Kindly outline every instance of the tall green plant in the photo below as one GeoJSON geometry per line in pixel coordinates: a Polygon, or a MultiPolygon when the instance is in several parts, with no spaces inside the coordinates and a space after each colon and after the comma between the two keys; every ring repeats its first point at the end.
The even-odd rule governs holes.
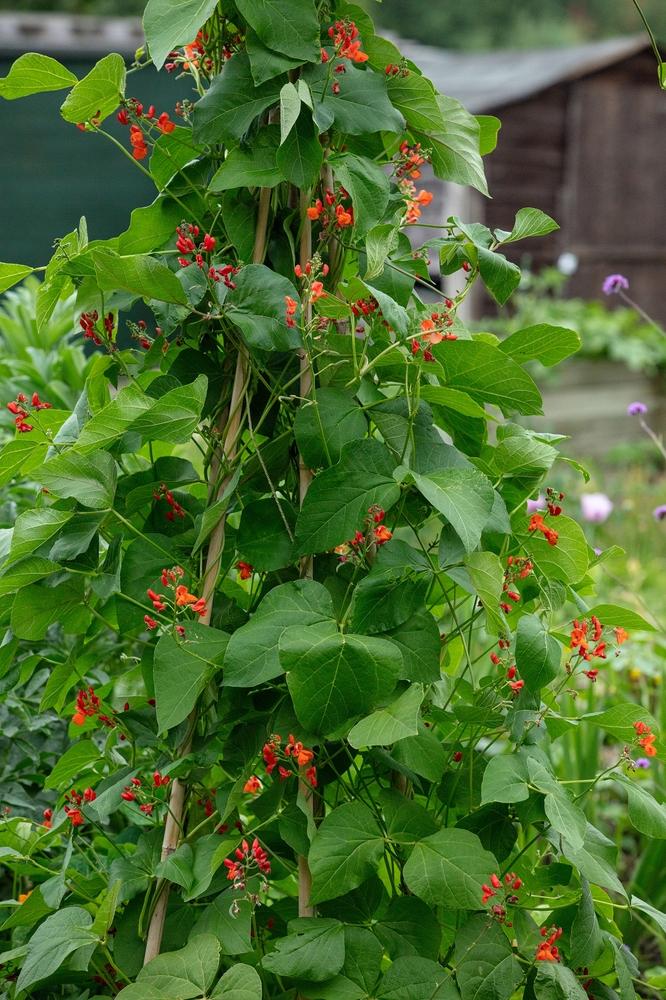
{"type": "MultiPolygon", "coordinates": [[[[28,477],[40,487],[35,505],[16,519],[2,567],[3,670],[37,655],[52,637],[65,637],[67,651],[48,676],[41,701],[70,720],[71,745],[42,782],[52,801],[42,818],[9,816],[0,832],[1,857],[22,893],[3,926],[10,938],[0,960],[12,996],[89,996],[91,976],[104,994],[120,991],[127,1000],[304,996],[324,1000],[539,997],[632,996],[638,965],[622,944],[613,914],[632,905],[662,927],[665,915],[627,895],[615,872],[615,847],[585,816],[586,801],[602,781],[613,781],[627,795],[630,820],[648,837],[665,837],[664,809],[635,774],[634,754],[663,760],[655,719],[637,703],[566,718],[557,709],[558,692],[588,687],[632,631],[651,627],[635,613],[594,602],[589,571],[596,557],[552,490],[541,510],[525,512],[558,457],[556,436],[531,433],[513,420],[541,412],[540,394],[523,363],[556,364],[579,347],[576,333],[540,323],[503,340],[467,332],[456,309],[478,278],[503,305],[521,276],[500,249],[557,227],[538,209],[524,208],[505,232],[450,217],[420,246],[421,209],[431,196],[416,186],[426,159],[439,177],[487,192],[481,155],[492,149],[498,122],[474,118],[422,76],[352,3],[305,0],[150,0],[144,18],[148,50],[131,70],[148,63],[192,78],[193,98],[171,111],[143,107],[129,95],[123,58],[109,54],[81,82],[45,55],[23,55],[0,85],[5,100],[44,90],[68,89],[61,115],[84,132],[77,142],[108,140],[152,179],[159,193],[114,240],[88,242],[85,224],[63,238],[46,270],[37,305],[41,323],[74,291],[82,337],[100,348],[72,412],[24,392],[9,401],[18,434],[1,452],[3,479],[28,477]],[[572,791],[552,772],[550,745],[566,732],[595,725],[607,734],[607,758],[572,791]],[[129,325],[136,348],[117,344],[123,313],[142,298],[155,319],[129,325]],[[444,299],[429,275],[428,257],[459,278],[459,294],[444,299]],[[124,145],[105,126],[113,113],[128,130],[124,145]]],[[[4,263],[0,288],[22,280],[32,269],[4,263]]]]}

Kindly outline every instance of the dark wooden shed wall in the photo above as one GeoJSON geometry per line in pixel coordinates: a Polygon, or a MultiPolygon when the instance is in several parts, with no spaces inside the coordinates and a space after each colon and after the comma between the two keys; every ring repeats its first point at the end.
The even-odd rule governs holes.
{"type": "MultiPolygon", "coordinates": [[[[488,226],[506,228],[517,208],[529,205],[540,208],[560,222],[561,230],[549,237],[519,244],[510,252],[515,261],[527,254],[536,268],[555,261],[562,251],[576,254],[580,265],[568,284],[568,294],[597,298],[605,275],[619,271],[629,278],[634,297],[653,315],[666,325],[666,297],[662,290],[666,279],[665,214],[666,168],[666,95],[657,86],[653,56],[648,50],[595,73],[555,86],[526,100],[496,110],[503,123],[497,150],[485,160],[492,199],[481,208],[488,226]]],[[[479,300],[477,310],[487,305],[479,300]]]]}

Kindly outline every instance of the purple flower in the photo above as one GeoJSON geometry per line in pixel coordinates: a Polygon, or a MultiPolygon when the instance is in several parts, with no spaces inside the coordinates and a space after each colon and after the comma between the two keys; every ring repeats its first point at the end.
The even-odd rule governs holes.
{"type": "Polygon", "coordinates": [[[614,294],[629,288],[629,283],[627,278],[619,274],[614,274],[606,277],[601,288],[606,295],[614,294]]]}
{"type": "Polygon", "coordinates": [[[597,557],[598,557],[602,554],[603,550],[602,549],[598,547],[594,547],[594,552],[597,557]]]}
{"type": "Polygon", "coordinates": [[[632,416],[639,415],[643,415],[647,413],[648,409],[646,405],[639,401],[631,403],[627,408],[628,415],[632,416]]]}
{"type": "Polygon", "coordinates": [[[648,758],[642,757],[635,760],[635,764],[637,768],[646,769],[650,769],[650,762],[648,758]]]}
{"type": "Polygon", "coordinates": [[[585,520],[592,523],[603,523],[610,515],[613,509],[613,503],[608,496],[602,493],[591,493],[581,495],[581,505],[582,515],[585,520]]]}
{"type": "Polygon", "coordinates": [[[526,502],[528,514],[533,514],[539,511],[546,509],[546,505],[544,496],[540,495],[536,500],[528,498],[526,502]]]}
{"type": "Polygon", "coordinates": [[[666,518],[666,504],[662,504],[655,508],[653,512],[654,517],[658,522],[666,518]]]}

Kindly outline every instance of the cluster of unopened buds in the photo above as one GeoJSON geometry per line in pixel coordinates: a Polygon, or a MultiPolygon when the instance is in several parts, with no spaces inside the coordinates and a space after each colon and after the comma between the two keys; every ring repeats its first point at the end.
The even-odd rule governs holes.
{"type": "Polygon", "coordinates": [[[490,912],[494,918],[509,927],[513,924],[506,920],[506,906],[518,903],[519,899],[516,893],[524,884],[515,872],[505,874],[504,883],[496,873],[490,874],[489,883],[482,884],[482,904],[485,905],[491,898],[497,898],[501,889],[504,905],[498,902],[491,905],[490,912]]]}
{"type": "MultiPolygon", "coordinates": [[[[289,734],[287,741],[283,743],[281,736],[274,733],[262,748],[262,755],[267,775],[271,775],[276,768],[281,780],[286,780],[305,769],[304,774],[306,780],[314,789],[317,785],[317,776],[316,767],[311,763],[314,759],[314,752],[303,745],[301,741],[296,740],[293,734],[289,734]]],[[[245,791],[255,793],[261,789],[261,781],[253,775],[245,785],[245,791]],[[258,780],[260,785],[255,786],[258,780]]]]}
{"type": "Polygon", "coordinates": [[[138,802],[140,811],[146,815],[151,815],[160,799],[156,798],[157,790],[169,785],[171,778],[167,775],[162,775],[159,771],[155,771],[152,776],[152,784],[150,790],[144,788],[142,780],[138,777],[133,777],[120,794],[121,799],[126,802],[138,802]]]}
{"type": "Polygon", "coordinates": [[[537,946],[535,957],[536,961],[545,961],[560,962],[560,954],[555,942],[563,935],[563,928],[554,926],[549,928],[543,927],[539,931],[544,940],[537,946]]]}
{"type": "Polygon", "coordinates": [[[19,433],[26,433],[34,430],[33,425],[26,421],[29,416],[31,411],[36,411],[53,408],[51,403],[41,401],[37,392],[34,392],[29,402],[27,396],[23,393],[19,393],[15,399],[7,404],[8,411],[14,416],[16,428],[19,433]]]}
{"type": "Polygon", "coordinates": [[[365,520],[365,531],[357,531],[352,539],[335,547],[334,551],[339,557],[339,562],[344,563],[349,561],[361,563],[371,545],[380,546],[390,541],[393,536],[392,532],[383,523],[386,513],[379,506],[373,505],[368,510],[368,515],[365,520]]]}
{"type": "Polygon", "coordinates": [[[325,191],[323,200],[320,198],[316,199],[315,203],[307,208],[306,213],[310,221],[320,221],[324,228],[345,228],[354,225],[354,214],[353,205],[344,203],[350,202],[350,196],[344,188],[340,187],[337,194],[329,189],[325,191]]]}
{"type": "Polygon", "coordinates": [[[103,318],[102,327],[99,326],[99,315],[97,309],[89,312],[84,312],[79,319],[79,324],[83,332],[83,338],[92,340],[93,343],[98,346],[106,346],[108,350],[114,350],[113,339],[115,325],[113,313],[110,312],[103,318]]]}
{"type": "Polygon", "coordinates": [[[260,845],[259,840],[255,837],[251,846],[246,839],[241,840],[241,844],[234,852],[233,859],[225,859],[223,863],[227,870],[227,879],[233,883],[233,888],[237,890],[244,890],[249,879],[255,874],[263,875],[262,891],[268,888],[266,876],[270,875],[271,867],[267,853],[260,845]]]}
{"type": "Polygon", "coordinates": [[[417,192],[415,184],[410,180],[405,178],[399,182],[400,191],[405,202],[405,207],[404,222],[407,224],[416,224],[421,217],[422,213],[422,208],[430,204],[433,199],[433,193],[426,190],[422,189],[417,192]]]}
{"type": "Polygon", "coordinates": [[[151,104],[145,111],[143,104],[131,97],[117,114],[117,120],[122,125],[129,126],[129,138],[133,157],[137,160],[143,160],[148,156],[149,150],[147,143],[147,138],[150,131],[155,127],[161,134],[168,134],[174,131],[176,125],[171,119],[167,111],[157,115],[155,107],[151,104]]]}
{"type": "Polygon", "coordinates": [[[399,157],[396,164],[395,173],[398,178],[408,178],[412,180],[418,180],[421,176],[421,166],[426,163],[429,157],[429,151],[425,151],[419,142],[411,146],[407,141],[403,141],[399,148],[399,157]]]}
{"type": "Polygon", "coordinates": [[[154,500],[158,502],[162,500],[166,502],[169,509],[165,513],[165,518],[169,521],[173,522],[176,517],[183,519],[185,516],[185,511],[175,498],[172,493],[164,483],[161,483],[158,489],[152,492],[154,500]]]}
{"type": "MultiPolygon", "coordinates": [[[[509,556],[507,560],[507,568],[504,573],[503,592],[510,601],[517,603],[521,600],[521,594],[515,589],[517,580],[525,579],[533,570],[533,564],[527,557],[509,556]]],[[[512,610],[511,605],[504,601],[500,601],[500,607],[507,615],[512,610]]]]}
{"type": "MultiPolygon", "coordinates": [[[[593,659],[606,659],[608,641],[612,635],[618,647],[628,640],[629,634],[623,627],[617,627],[606,630],[606,638],[604,638],[605,628],[596,615],[592,615],[589,619],[575,619],[572,624],[570,639],[570,646],[572,655],[567,664],[567,670],[570,674],[579,662],[589,662],[593,659]]],[[[591,667],[582,671],[590,680],[595,681],[599,672],[598,668],[591,667]]],[[[614,654],[619,655],[619,647],[614,654]]]]}
{"type": "Polygon", "coordinates": [[[519,678],[517,668],[515,664],[511,664],[511,658],[509,653],[510,643],[507,639],[500,639],[498,644],[500,649],[500,654],[493,652],[490,653],[490,659],[493,665],[502,667],[505,672],[505,676],[509,687],[514,695],[518,694],[524,686],[524,680],[519,678]]]}
{"type": "MultiPolygon", "coordinates": [[[[363,63],[369,60],[368,54],[362,51],[358,28],[353,20],[345,19],[336,21],[328,30],[328,36],[332,41],[334,48],[333,58],[339,60],[348,60],[354,63],[363,63]]],[[[334,73],[338,76],[346,72],[345,62],[339,62],[334,69],[334,73]]],[[[325,48],[321,48],[321,62],[328,63],[331,57],[325,48]]],[[[333,94],[339,94],[341,89],[339,81],[335,80],[331,87],[333,94]]]]}
{"type": "Polygon", "coordinates": [[[641,721],[636,721],[633,725],[636,735],[636,742],[642,749],[645,754],[649,757],[653,757],[657,755],[658,751],[655,745],[656,741],[656,735],[652,733],[651,726],[646,723],[641,721]]]}
{"type": "MultiPolygon", "coordinates": [[[[85,803],[93,802],[96,798],[96,792],[91,787],[87,787],[81,794],[74,789],[69,792],[65,797],[67,801],[64,807],[64,811],[70,822],[73,827],[77,827],[83,825],[85,818],[81,810],[81,806],[85,803]]],[[[50,829],[51,818],[49,815],[48,821],[50,829]]],[[[44,815],[46,816],[46,810],[44,815]]]]}
{"type": "Polygon", "coordinates": [[[384,71],[387,77],[397,77],[395,76],[407,77],[410,75],[410,71],[404,59],[401,64],[387,64],[384,71]]]}
{"type": "MultiPolygon", "coordinates": [[[[188,609],[200,616],[206,614],[207,608],[205,600],[189,592],[186,586],[177,582],[184,576],[184,570],[179,566],[162,569],[161,578],[162,586],[172,591],[174,596],[170,599],[176,614],[182,609],[188,609]]],[[[148,587],[147,595],[152,604],[155,611],[161,613],[167,609],[167,596],[148,587]]],[[[145,626],[150,630],[156,629],[159,623],[149,615],[144,615],[145,626]]],[[[181,625],[176,625],[176,632],[181,638],[185,636],[185,628],[181,625]]]]}
{"type": "MultiPolygon", "coordinates": [[[[138,341],[140,347],[146,350],[150,350],[157,338],[162,338],[163,332],[160,326],[155,326],[155,337],[151,338],[147,332],[147,324],[145,320],[138,320],[138,322],[128,321],[127,326],[132,338],[138,341]]],[[[162,352],[166,353],[169,346],[169,342],[165,337],[162,340],[162,352]]]]}

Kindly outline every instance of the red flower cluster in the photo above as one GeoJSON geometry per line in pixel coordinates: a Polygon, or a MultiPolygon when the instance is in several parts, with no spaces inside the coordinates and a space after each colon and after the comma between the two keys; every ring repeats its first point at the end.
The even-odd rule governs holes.
{"type": "MultiPolygon", "coordinates": [[[[64,805],[64,810],[73,827],[81,826],[84,822],[84,817],[80,807],[84,802],[89,803],[97,798],[95,791],[88,786],[82,794],[73,789],[65,797],[68,803],[64,805]]],[[[49,829],[51,825],[51,810],[46,810],[44,814],[49,829]],[[46,812],[50,814],[46,818],[46,812]]]]}
{"type": "MultiPolygon", "coordinates": [[[[592,614],[591,619],[573,620],[570,641],[572,654],[577,656],[579,661],[589,662],[592,658],[606,659],[607,642],[603,639],[604,627],[598,618],[592,614]]],[[[618,627],[611,630],[618,645],[622,645],[629,637],[626,630],[618,627]]],[[[590,680],[595,681],[598,674],[598,668],[590,668],[582,671],[590,680]]],[[[571,661],[566,665],[569,671],[573,669],[571,661]]]]}
{"type": "MultiPolygon", "coordinates": [[[[358,29],[354,21],[347,19],[337,21],[328,30],[328,35],[332,40],[335,47],[335,57],[346,59],[356,63],[364,63],[369,59],[368,55],[361,51],[361,42],[358,29]]],[[[327,61],[328,57],[322,60],[327,61]]]]}
{"type": "MultiPolygon", "coordinates": [[[[399,178],[408,177],[413,180],[418,180],[421,176],[421,172],[420,167],[427,162],[428,157],[424,153],[421,144],[410,145],[406,140],[400,146],[399,150],[400,156],[396,166],[396,176],[399,178]]],[[[395,67],[399,71],[399,67],[395,67]]]]}
{"type": "Polygon", "coordinates": [[[271,868],[267,853],[261,846],[258,839],[254,838],[251,848],[246,838],[242,840],[241,846],[234,851],[235,860],[225,859],[223,863],[227,870],[227,879],[234,883],[234,889],[244,889],[249,878],[256,871],[265,876],[270,875],[271,868]]]}
{"type": "MultiPolygon", "coordinates": [[[[76,709],[71,721],[75,725],[80,726],[84,725],[87,717],[92,717],[97,716],[99,722],[103,725],[109,728],[115,728],[116,724],[115,719],[108,715],[100,713],[101,703],[99,698],[95,693],[91,686],[86,689],[80,689],[77,695],[76,702],[76,709]]],[[[125,738],[121,735],[121,739],[125,738]]]]}
{"type": "Polygon", "coordinates": [[[19,433],[25,433],[33,430],[33,425],[26,422],[29,415],[29,410],[38,411],[42,409],[48,409],[52,408],[52,404],[41,401],[37,392],[33,392],[30,403],[24,393],[19,393],[15,399],[7,404],[7,409],[14,415],[16,428],[19,433]]]}
{"type": "Polygon", "coordinates": [[[561,927],[552,927],[550,928],[542,927],[539,932],[545,940],[539,944],[536,951],[535,958],[538,961],[547,961],[560,962],[560,957],[559,951],[555,943],[562,935],[563,931],[561,927]]]}
{"type": "MultiPolygon", "coordinates": [[[[522,880],[513,872],[504,875],[504,884],[496,873],[491,874],[489,880],[490,884],[484,883],[482,887],[482,904],[484,905],[492,898],[498,898],[498,891],[502,890],[503,905],[498,902],[491,906],[490,912],[499,922],[504,923],[506,916],[506,905],[514,905],[520,901],[516,893],[523,885],[522,880]]],[[[507,926],[512,926],[511,922],[507,922],[507,926]]]]}
{"type": "Polygon", "coordinates": [[[263,785],[260,779],[256,775],[252,775],[246,782],[243,789],[244,793],[256,794],[263,789],[263,785]]]}
{"type": "MultiPolygon", "coordinates": [[[[447,312],[433,311],[431,315],[420,322],[420,341],[414,338],[411,342],[411,351],[413,355],[417,355],[423,347],[423,357],[426,362],[435,360],[430,348],[446,340],[458,340],[457,334],[450,332],[449,328],[453,323],[453,317],[447,312]]],[[[450,299],[446,299],[445,304],[448,310],[453,308],[453,303],[450,299]]]]}
{"type": "Polygon", "coordinates": [[[129,125],[129,137],[133,155],[136,160],[141,160],[147,157],[149,151],[146,140],[152,127],[156,127],[160,133],[166,134],[173,132],[176,126],[167,112],[162,112],[158,117],[154,106],[150,105],[144,113],[144,104],[130,97],[116,116],[119,123],[123,125],[129,125]]]}
{"type": "MultiPolygon", "coordinates": [[[[137,340],[139,344],[143,349],[148,350],[153,346],[154,340],[149,337],[146,332],[147,328],[147,324],[145,320],[140,320],[135,323],[131,321],[127,321],[127,326],[133,339],[137,340]]],[[[163,331],[159,326],[155,326],[155,338],[162,337],[163,331]]],[[[164,339],[162,346],[162,352],[166,353],[169,346],[168,340],[164,339]]]]}
{"type": "Polygon", "coordinates": [[[648,724],[641,721],[636,721],[633,725],[637,735],[637,744],[642,748],[646,755],[652,757],[657,755],[658,751],[655,745],[656,739],[656,735],[652,733],[651,728],[648,724]]]}
{"type": "MultiPolygon", "coordinates": [[[[520,593],[515,589],[516,581],[526,578],[533,571],[533,564],[527,557],[509,556],[507,560],[507,568],[504,575],[503,591],[508,599],[515,603],[519,602],[521,598],[520,593]]],[[[512,610],[511,605],[504,601],[500,603],[500,607],[507,615],[512,610]]]]}
{"type": "MultiPolygon", "coordinates": [[[[519,693],[524,686],[524,680],[518,678],[518,674],[517,667],[510,663],[510,656],[505,655],[501,656],[493,652],[490,655],[491,662],[496,666],[501,666],[506,672],[505,676],[509,687],[514,694],[519,693]]],[[[504,639],[499,639],[499,646],[503,653],[508,649],[510,644],[508,640],[504,639]]]]}
{"type": "Polygon", "coordinates": [[[201,269],[208,267],[207,271],[209,279],[215,282],[222,281],[230,289],[234,289],[236,286],[231,277],[240,269],[230,264],[219,266],[215,265],[205,259],[204,254],[211,255],[215,249],[218,240],[210,234],[204,234],[203,239],[197,244],[200,233],[199,226],[182,221],[176,228],[177,237],[176,248],[182,256],[177,259],[181,267],[185,268],[194,263],[201,269]]]}
{"type": "Polygon", "coordinates": [[[327,190],[324,195],[324,200],[318,198],[313,205],[307,208],[306,213],[311,221],[320,221],[324,227],[333,226],[344,228],[354,225],[354,213],[352,204],[346,205],[345,203],[350,201],[350,195],[340,186],[338,196],[332,190],[327,190]]]}
{"type": "Polygon", "coordinates": [[[351,309],[354,316],[358,319],[362,317],[367,318],[377,312],[380,312],[377,300],[371,297],[371,298],[360,299],[351,303],[351,309]]]}
{"type": "MultiPolygon", "coordinates": [[[[187,608],[201,616],[205,614],[207,610],[206,602],[201,598],[189,592],[186,586],[177,582],[184,576],[184,570],[179,566],[175,566],[169,569],[163,569],[161,575],[161,585],[173,591],[173,603],[175,612],[180,608],[187,608]]],[[[167,607],[165,595],[148,588],[147,595],[156,611],[160,613],[164,612],[167,607]]],[[[143,619],[149,629],[157,628],[157,622],[147,614],[143,619]]],[[[184,635],[184,630],[181,625],[176,627],[180,636],[184,635]]]]}
{"type": "Polygon", "coordinates": [[[140,778],[134,777],[127,786],[126,785],[120,795],[120,796],[124,801],[131,802],[136,800],[136,789],[140,788],[142,783],[140,778]]]}
{"type": "Polygon", "coordinates": [[[295,316],[298,308],[298,301],[287,295],[285,298],[285,322],[288,327],[292,328],[296,326],[295,316]]]}
{"type": "Polygon", "coordinates": [[[382,523],[385,517],[385,511],[376,505],[372,505],[368,510],[368,516],[365,520],[365,532],[357,531],[352,539],[335,547],[334,551],[339,557],[339,561],[343,563],[349,561],[362,562],[370,545],[380,546],[391,540],[393,533],[382,523]]]}
{"type": "Polygon", "coordinates": [[[549,545],[556,546],[559,537],[557,532],[546,525],[543,514],[535,513],[531,515],[528,526],[528,531],[531,533],[538,531],[542,533],[549,545]]]}
{"type": "Polygon", "coordinates": [[[72,723],[79,726],[83,725],[87,717],[92,717],[98,714],[101,706],[101,702],[99,698],[95,693],[93,687],[79,690],[76,700],[76,710],[72,719],[72,723]]]}
{"type": "Polygon", "coordinates": [[[416,224],[420,218],[422,213],[422,207],[429,205],[433,199],[433,193],[423,189],[417,192],[413,181],[404,178],[399,185],[400,190],[405,202],[405,213],[404,222],[407,224],[416,224]]]}
{"type": "Polygon", "coordinates": [[[156,501],[165,500],[169,508],[165,513],[166,520],[173,522],[176,517],[183,519],[185,516],[185,512],[181,505],[176,501],[171,491],[167,488],[166,484],[161,483],[158,489],[153,492],[153,497],[156,501]]]}
{"type": "Polygon", "coordinates": [[[254,571],[253,566],[246,562],[240,561],[235,565],[239,572],[239,576],[240,580],[245,580],[249,579],[252,575],[254,571]]]}
{"type": "Polygon", "coordinates": [[[111,349],[114,330],[114,320],[113,315],[110,311],[103,320],[103,334],[98,325],[99,315],[96,309],[92,311],[84,313],[80,316],[79,324],[83,332],[84,339],[91,339],[96,346],[100,346],[106,341],[107,348],[111,349]]]}
{"type": "Polygon", "coordinates": [[[314,758],[314,753],[311,749],[304,747],[302,742],[296,740],[293,734],[289,734],[286,744],[282,745],[282,737],[278,734],[274,734],[264,745],[262,752],[266,772],[269,776],[277,768],[280,779],[285,780],[305,768],[305,778],[314,789],[317,785],[316,767],[311,763],[314,758]]]}
{"type": "MultiPolygon", "coordinates": [[[[169,61],[165,63],[164,68],[166,72],[173,73],[180,65],[184,71],[195,72],[201,68],[209,72],[213,69],[213,61],[209,58],[200,59],[205,55],[205,45],[208,41],[208,36],[199,30],[194,41],[183,46],[182,53],[177,50],[171,51],[168,56],[169,61]]],[[[231,58],[233,51],[225,45],[222,50],[225,59],[231,58]]],[[[231,43],[236,46],[240,40],[239,35],[231,43]]]]}
{"type": "Polygon", "coordinates": [[[565,494],[562,492],[558,492],[549,486],[546,490],[546,503],[548,511],[554,517],[562,514],[563,509],[561,503],[565,498],[565,494]]]}

